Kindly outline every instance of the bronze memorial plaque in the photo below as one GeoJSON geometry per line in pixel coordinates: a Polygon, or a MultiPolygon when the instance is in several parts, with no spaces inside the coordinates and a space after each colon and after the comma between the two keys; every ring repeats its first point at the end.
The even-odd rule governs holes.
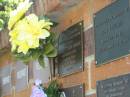
{"type": "Polygon", "coordinates": [[[125,74],[127,75],[123,75],[121,76],[115,77],[108,79],[100,81],[97,81],[97,97],[130,97],[130,74],[125,74]]]}
{"type": "Polygon", "coordinates": [[[68,88],[63,89],[63,90],[65,97],[85,97],[84,94],[84,86],[82,85],[79,85],[75,86],[68,88]]]}
{"type": "Polygon", "coordinates": [[[71,74],[75,72],[82,71],[83,69],[83,35],[82,37],[83,31],[83,22],[78,22],[78,23],[72,26],[63,32],[61,34],[59,38],[58,54],[58,55],[55,61],[55,64],[58,64],[58,71],[59,75],[66,75],[71,74]]]}
{"type": "Polygon", "coordinates": [[[129,23],[130,17],[130,0],[116,0],[115,2],[104,8],[95,14],[94,20],[94,24],[95,40],[95,44],[96,60],[97,66],[111,61],[127,55],[130,53],[130,21],[129,23]]]}

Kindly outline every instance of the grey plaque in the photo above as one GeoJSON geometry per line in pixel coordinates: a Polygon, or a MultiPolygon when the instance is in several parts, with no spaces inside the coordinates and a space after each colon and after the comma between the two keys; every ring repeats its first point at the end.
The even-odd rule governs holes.
{"type": "Polygon", "coordinates": [[[66,97],[85,97],[84,94],[84,86],[82,85],[79,85],[75,86],[68,88],[63,89],[65,96],[66,97]]]}
{"type": "Polygon", "coordinates": [[[1,97],[6,96],[11,94],[11,85],[12,87],[11,82],[11,67],[9,64],[8,66],[4,66],[4,67],[0,69],[0,92],[1,94],[0,95],[3,96],[1,97]]]}
{"type": "Polygon", "coordinates": [[[38,62],[39,61],[34,61],[33,64],[33,76],[34,80],[39,79],[43,82],[41,83],[48,83],[50,79],[51,74],[50,71],[50,67],[49,60],[47,58],[45,59],[46,65],[44,68],[42,67],[41,66],[38,62]]]}
{"type": "Polygon", "coordinates": [[[104,63],[111,61],[126,55],[129,54],[130,50],[130,21],[129,23],[130,17],[130,0],[118,0],[116,1],[95,14],[94,22],[95,38],[95,44],[96,58],[97,66],[104,63]]]}
{"type": "Polygon", "coordinates": [[[123,75],[121,76],[115,77],[108,79],[100,81],[97,82],[97,97],[130,97],[130,74],[125,74],[127,75],[123,75]]]}
{"type": "Polygon", "coordinates": [[[19,61],[15,63],[17,64],[16,65],[15,69],[16,73],[16,82],[15,87],[17,92],[21,91],[25,89],[26,89],[26,88],[28,84],[28,66],[25,64],[19,61]]]}
{"type": "Polygon", "coordinates": [[[63,76],[63,75],[67,75],[75,72],[80,71],[83,69],[83,37],[82,39],[83,35],[82,37],[83,31],[83,22],[78,22],[78,23],[72,26],[63,32],[61,34],[59,38],[58,56],[56,59],[56,63],[58,64],[58,73],[63,76]]]}

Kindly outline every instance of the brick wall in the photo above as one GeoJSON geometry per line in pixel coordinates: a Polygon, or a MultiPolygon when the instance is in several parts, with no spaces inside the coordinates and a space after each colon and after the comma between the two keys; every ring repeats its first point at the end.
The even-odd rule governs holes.
{"type": "MultiPolygon", "coordinates": [[[[64,87],[69,87],[82,83],[86,84],[85,85],[85,93],[86,97],[96,97],[96,82],[97,80],[101,80],[114,76],[125,74],[129,72],[130,72],[130,56],[127,56],[116,60],[106,64],[99,67],[96,67],[95,62],[94,43],[93,21],[94,14],[112,2],[114,0],[79,0],[81,1],[77,4],[73,6],[69,6],[68,8],[64,9],[64,8],[69,1],[70,0],[62,0],[58,1],[58,0],[55,1],[51,0],[54,1],[49,3],[45,6],[49,6],[51,8],[46,7],[47,13],[50,14],[53,12],[57,11],[57,13],[62,13],[62,16],[61,14],[57,14],[58,18],[58,21],[59,25],[54,28],[55,32],[59,32],[60,33],[72,25],[76,23],[81,20],[84,20],[84,35],[85,39],[84,42],[85,47],[84,56],[85,61],[84,62],[84,71],[72,74],[64,77],[60,77],[57,75],[56,77],[63,86],[64,87]]],[[[31,83],[28,88],[25,90],[18,93],[14,93],[13,91],[13,95],[7,97],[29,97],[31,88],[31,83]]],[[[8,54],[6,55],[5,53],[5,56],[1,57],[0,60],[1,63],[0,66],[3,66],[10,62],[11,59],[8,54]]],[[[41,6],[41,10],[37,9],[35,9],[38,15],[43,14],[42,11],[43,10],[41,6]]],[[[49,0],[44,1],[47,3],[49,0]]]]}
{"type": "Polygon", "coordinates": [[[51,11],[54,11],[52,10],[56,9],[56,7],[60,5],[60,1],[58,0],[34,0],[33,8],[34,6],[33,11],[39,16],[44,15],[51,11]]]}
{"type": "Polygon", "coordinates": [[[88,95],[85,97],[96,97],[96,94],[91,94],[93,95],[88,95]]]}
{"type": "Polygon", "coordinates": [[[3,30],[5,31],[1,31],[0,34],[0,49],[1,49],[5,48],[9,46],[9,38],[7,30],[3,30]]]}
{"type": "Polygon", "coordinates": [[[62,16],[60,18],[58,27],[56,27],[56,31],[58,32],[62,32],[63,31],[67,28],[81,20],[84,20],[84,28],[85,44],[84,42],[85,48],[85,52],[84,50],[85,56],[84,55],[85,63],[84,71],[67,76],[63,77],[57,77],[62,84],[63,82],[63,87],[68,87],[76,85],[80,83],[85,83],[85,90],[87,97],[95,97],[96,95],[96,82],[97,80],[101,80],[115,76],[125,74],[130,72],[130,56],[127,56],[116,60],[106,64],[99,67],[96,67],[95,63],[94,42],[93,24],[93,20],[94,14],[106,6],[112,3],[112,0],[82,0],[79,4],[71,8],[62,16]],[[91,95],[87,95],[93,91],[94,90],[91,95]]]}

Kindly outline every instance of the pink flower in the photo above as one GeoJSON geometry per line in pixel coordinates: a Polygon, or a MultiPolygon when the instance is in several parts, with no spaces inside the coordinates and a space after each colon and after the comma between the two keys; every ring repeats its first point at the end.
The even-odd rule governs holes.
{"type": "Polygon", "coordinates": [[[35,85],[38,86],[43,83],[42,82],[42,81],[38,79],[36,80],[35,81],[35,85]]]}
{"type": "Polygon", "coordinates": [[[35,81],[35,85],[33,86],[33,88],[32,88],[32,93],[30,97],[47,97],[47,95],[44,93],[43,89],[39,85],[41,84],[41,81],[40,80],[37,80],[35,81]],[[39,86],[39,87],[38,87],[39,86]]]}

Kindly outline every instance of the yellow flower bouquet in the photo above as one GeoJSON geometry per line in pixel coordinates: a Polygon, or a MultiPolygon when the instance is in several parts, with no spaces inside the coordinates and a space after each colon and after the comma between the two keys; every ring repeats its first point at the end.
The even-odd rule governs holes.
{"type": "Polygon", "coordinates": [[[10,12],[10,16],[8,24],[8,28],[10,32],[9,33],[11,45],[11,49],[16,58],[21,60],[25,62],[28,62],[32,60],[37,60],[37,58],[39,62],[43,67],[44,65],[44,59],[43,61],[44,56],[50,57],[54,57],[57,55],[57,51],[54,45],[55,43],[55,33],[52,33],[50,30],[50,29],[53,24],[52,22],[51,22],[47,19],[46,18],[40,19],[33,13],[30,14],[26,16],[27,15],[25,15],[29,8],[30,8],[32,4],[33,3],[28,1],[30,0],[26,0],[23,2],[19,3],[18,8],[10,12]]]}

